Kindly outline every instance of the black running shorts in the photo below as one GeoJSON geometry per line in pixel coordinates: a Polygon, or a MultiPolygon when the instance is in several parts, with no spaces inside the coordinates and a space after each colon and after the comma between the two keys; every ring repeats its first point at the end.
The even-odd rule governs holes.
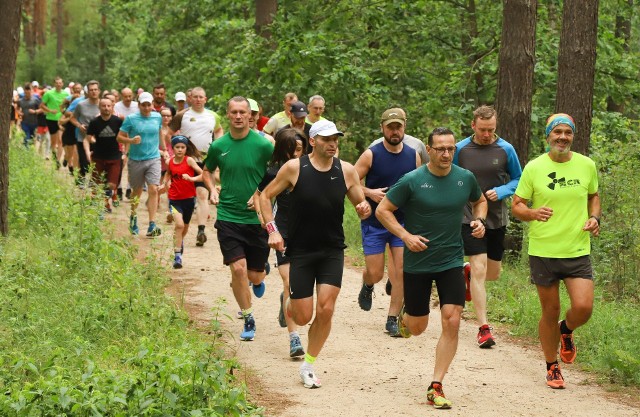
{"type": "Polygon", "coordinates": [[[530,272],[530,281],[534,284],[547,287],[551,286],[557,281],[567,278],[574,278],[593,279],[592,267],[589,254],[584,256],[573,258],[549,258],[533,256],[529,256],[530,272]]]}
{"type": "Polygon", "coordinates": [[[322,250],[312,251],[290,255],[290,271],[289,275],[290,295],[291,299],[300,299],[312,297],[316,284],[326,284],[341,288],[344,265],[344,249],[327,248],[322,250]]]}
{"type": "Polygon", "coordinates": [[[471,235],[472,229],[469,224],[462,224],[462,234],[464,245],[464,253],[466,256],[470,256],[482,254],[487,254],[487,258],[499,262],[501,261],[504,253],[504,239],[506,232],[506,227],[502,227],[497,229],[486,229],[485,234],[483,238],[476,238],[471,235]]]}
{"type": "Polygon", "coordinates": [[[415,273],[403,272],[405,311],[409,315],[418,317],[428,315],[430,311],[429,305],[432,285],[435,280],[441,308],[447,304],[464,306],[466,288],[463,275],[462,267],[455,267],[444,271],[433,273],[415,273]]]}
{"type": "Polygon", "coordinates": [[[263,272],[269,255],[268,236],[267,232],[262,228],[260,224],[244,224],[225,221],[217,220],[214,226],[217,230],[217,236],[223,256],[223,261],[226,266],[242,258],[246,258],[247,265],[247,269],[252,271],[263,272]]]}

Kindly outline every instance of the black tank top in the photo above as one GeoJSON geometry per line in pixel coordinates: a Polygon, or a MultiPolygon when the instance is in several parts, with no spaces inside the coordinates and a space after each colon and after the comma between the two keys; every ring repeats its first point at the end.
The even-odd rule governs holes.
{"type": "Polygon", "coordinates": [[[293,255],[312,250],[318,250],[328,248],[345,249],[343,228],[344,200],[347,190],[340,160],[334,157],[331,169],[325,172],[317,171],[311,163],[308,154],[300,158],[300,170],[297,182],[290,194],[288,255],[293,255]]]}

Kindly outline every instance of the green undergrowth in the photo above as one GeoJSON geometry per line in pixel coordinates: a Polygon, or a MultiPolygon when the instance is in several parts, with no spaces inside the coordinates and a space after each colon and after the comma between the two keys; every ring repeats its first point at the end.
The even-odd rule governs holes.
{"type": "Polygon", "coordinates": [[[165,272],[154,262],[140,263],[136,261],[137,248],[125,239],[106,239],[101,231],[99,218],[100,202],[72,190],[33,152],[12,144],[10,156],[10,235],[0,241],[0,388],[4,394],[0,399],[0,416],[224,416],[259,415],[263,411],[248,403],[245,387],[232,375],[238,363],[223,357],[220,326],[216,320],[212,324],[212,336],[206,339],[189,327],[188,318],[163,291],[168,282],[165,272]]]}

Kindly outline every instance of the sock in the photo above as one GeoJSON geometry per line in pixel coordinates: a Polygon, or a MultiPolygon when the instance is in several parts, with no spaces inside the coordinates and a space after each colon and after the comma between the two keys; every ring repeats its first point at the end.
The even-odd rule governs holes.
{"type": "Polygon", "coordinates": [[[304,364],[302,365],[310,366],[314,364],[317,358],[312,356],[309,353],[305,353],[304,362],[304,364]]]}
{"type": "Polygon", "coordinates": [[[174,253],[177,254],[181,254],[182,252],[182,248],[174,248],[174,253]]]}
{"type": "Polygon", "coordinates": [[[387,321],[392,321],[397,322],[397,318],[398,320],[397,316],[390,316],[390,315],[387,317],[387,321]]]}
{"type": "Polygon", "coordinates": [[[298,331],[292,331],[294,332],[290,332],[289,335],[290,340],[294,338],[295,337],[299,337],[298,333],[296,332],[298,331]]]}
{"type": "Polygon", "coordinates": [[[553,365],[558,365],[558,361],[556,359],[556,361],[549,363],[550,362],[546,362],[547,370],[550,370],[553,365]]]}
{"type": "Polygon", "coordinates": [[[242,316],[245,318],[247,318],[252,315],[252,311],[253,311],[251,307],[250,308],[243,310],[242,311],[242,316]]]}
{"type": "Polygon", "coordinates": [[[198,232],[202,231],[203,233],[205,229],[205,225],[198,225],[198,232]]]}
{"type": "Polygon", "coordinates": [[[374,285],[369,285],[365,284],[365,286],[369,289],[373,289],[374,287],[374,285]]]}
{"type": "Polygon", "coordinates": [[[434,384],[435,386],[436,384],[442,386],[441,382],[437,381],[432,381],[429,387],[427,388],[430,389],[434,388],[434,384]]]}
{"type": "Polygon", "coordinates": [[[569,329],[566,324],[566,320],[562,320],[560,324],[560,330],[561,334],[572,334],[573,330],[569,329]]]}

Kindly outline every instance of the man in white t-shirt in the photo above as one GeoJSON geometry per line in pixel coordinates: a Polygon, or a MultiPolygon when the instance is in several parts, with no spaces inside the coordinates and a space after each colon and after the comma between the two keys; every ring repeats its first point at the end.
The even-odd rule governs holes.
{"type": "Polygon", "coordinates": [[[133,101],[133,93],[131,89],[126,87],[121,90],[121,101],[117,102],[114,106],[114,110],[123,120],[127,116],[131,114],[139,112],[138,103],[139,102],[133,101]]]}
{"type": "MultiPolygon", "coordinates": [[[[223,128],[220,124],[219,119],[216,113],[204,107],[207,99],[205,91],[202,87],[194,87],[191,92],[191,106],[178,112],[173,118],[169,126],[171,135],[178,131],[183,135],[187,137],[200,153],[201,158],[196,158],[197,163],[201,168],[204,166],[203,161],[212,141],[224,134],[223,128]]],[[[207,239],[205,232],[206,222],[210,214],[209,205],[209,193],[203,182],[195,182],[196,188],[197,210],[196,215],[198,223],[197,246],[203,246],[207,239]]]]}

